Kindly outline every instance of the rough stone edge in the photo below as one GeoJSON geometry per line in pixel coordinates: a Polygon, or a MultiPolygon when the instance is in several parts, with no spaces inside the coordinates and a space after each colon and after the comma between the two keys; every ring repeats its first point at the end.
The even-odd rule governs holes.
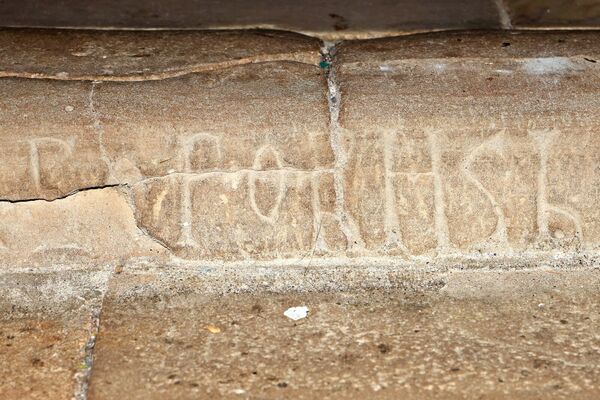
{"type": "MultiPolygon", "coordinates": [[[[278,260],[270,262],[247,261],[231,262],[186,261],[174,259],[162,261],[148,258],[134,258],[111,264],[111,270],[105,284],[106,291],[116,277],[122,274],[155,274],[166,277],[182,277],[203,282],[203,290],[207,293],[279,292],[348,291],[362,289],[393,289],[404,280],[409,281],[421,277],[439,277],[455,271],[483,271],[508,272],[537,270],[546,271],[600,271],[600,254],[560,254],[556,252],[542,257],[497,257],[482,259],[464,257],[413,261],[400,260],[390,257],[334,258],[314,260],[310,263],[299,264],[296,260],[278,260]]],[[[76,265],[58,265],[43,269],[20,268],[0,269],[0,274],[65,272],[72,271],[90,271],[90,266],[85,264],[76,265]]],[[[101,318],[101,306],[95,318],[101,318]]],[[[95,335],[93,322],[90,336],[95,335]]]]}
{"type": "Polygon", "coordinates": [[[298,54],[283,54],[275,56],[264,56],[250,57],[233,61],[218,62],[212,63],[193,65],[184,68],[165,71],[160,73],[148,74],[112,75],[76,75],[67,77],[60,75],[5,71],[0,71],[0,78],[40,79],[45,80],[70,81],[107,82],[135,82],[156,81],[170,79],[188,75],[227,69],[251,64],[282,63],[297,63],[313,66],[317,65],[303,60],[306,54],[300,53],[298,54]]]}
{"type": "Polygon", "coordinates": [[[553,274],[567,272],[600,274],[600,259],[583,266],[577,262],[561,262],[515,265],[508,265],[504,268],[489,264],[476,269],[458,264],[447,264],[443,267],[427,265],[417,265],[407,268],[373,265],[358,267],[351,265],[332,267],[291,267],[287,268],[273,267],[234,268],[228,267],[209,267],[200,263],[184,265],[158,265],[150,263],[133,263],[125,265],[118,279],[133,279],[137,276],[153,276],[153,280],[145,284],[144,288],[134,287],[120,287],[121,297],[128,298],[146,295],[152,296],[157,293],[172,293],[199,292],[208,296],[219,296],[235,294],[259,294],[270,293],[275,294],[329,292],[347,292],[371,290],[407,290],[415,292],[423,292],[444,287],[453,274],[460,273],[486,274],[491,273],[506,275],[517,273],[553,274]]]}
{"type": "Polygon", "coordinates": [[[208,35],[228,34],[237,35],[241,38],[246,34],[250,35],[267,37],[274,36],[292,41],[297,40],[303,40],[306,48],[271,54],[260,54],[220,61],[195,63],[179,67],[167,67],[158,72],[148,73],[138,73],[134,72],[114,75],[74,74],[70,75],[62,73],[52,74],[4,70],[0,70],[0,78],[13,78],[67,81],[126,82],[138,82],[170,79],[191,74],[209,72],[251,64],[260,64],[278,62],[298,63],[313,66],[317,66],[319,62],[319,47],[321,39],[295,31],[265,28],[252,28],[242,29],[238,28],[216,29],[106,29],[84,28],[39,27],[17,26],[0,26],[0,35],[3,30],[25,31],[36,30],[50,32],[55,32],[63,30],[81,32],[151,32],[155,31],[162,32],[183,32],[191,34],[208,35]]]}

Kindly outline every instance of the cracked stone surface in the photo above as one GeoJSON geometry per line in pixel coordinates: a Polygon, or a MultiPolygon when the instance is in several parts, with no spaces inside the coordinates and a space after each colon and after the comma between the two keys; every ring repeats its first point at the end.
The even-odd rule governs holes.
{"type": "Polygon", "coordinates": [[[58,272],[23,272],[0,273],[0,399],[29,399],[68,400],[84,390],[82,386],[89,368],[86,349],[90,336],[94,330],[93,316],[99,311],[102,296],[106,288],[108,274],[99,270],[76,271],[64,271],[58,272]]]}
{"type": "Polygon", "coordinates": [[[287,0],[283,1],[261,0],[250,3],[243,0],[216,1],[212,0],[175,0],[166,4],[160,1],[119,0],[97,0],[93,5],[71,0],[46,5],[42,13],[38,12],[39,4],[32,0],[17,1],[5,1],[0,4],[0,26],[27,26],[168,28],[222,29],[243,28],[272,28],[296,31],[331,39],[381,36],[428,30],[491,28],[501,28],[497,3],[493,0],[404,0],[400,1],[376,0],[368,2],[360,1],[336,0],[325,2],[316,0],[302,1],[287,0]]]}
{"type": "MultiPolygon", "coordinates": [[[[248,132],[252,134],[230,143],[230,152],[234,152],[240,140],[268,141],[272,129],[289,135],[289,125],[281,126],[292,117],[297,137],[307,131],[316,136],[326,135],[328,115],[325,82],[316,65],[319,61],[319,42],[301,35],[271,32],[195,32],[96,32],[17,30],[0,30],[0,45],[10,55],[0,67],[2,92],[7,94],[0,102],[3,123],[0,129],[3,165],[0,169],[0,198],[10,200],[61,197],[79,189],[110,184],[136,183],[143,178],[161,177],[173,172],[187,172],[192,169],[219,169],[252,168],[253,160],[236,161],[228,153],[225,160],[215,159],[198,162],[202,144],[221,146],[219,137],[229,132],[238,136],[248,132]],[[129,84],[108,82],[123,80],[144,81],[129,84]],[[284,85],[293,79],[296,83],[292,88],[284,85]],[[24,133],[17,138],[13,137],[16,130],[24,133]],[[251,63],[259,63],[248,68],[240,67],[251,63]],[[161,82],[143,84],[150,79],[161,82]],[[253,101],[245,101],[250,95],[253,101]]],[[[266,154],[265,162],[279,162],[266,154]]]]}
{"type": "Polygon", "coordinates": [[[165,255],[164,247],[148,237],[136,224],[127,194],[117,188],[107,188],[84,191],[67,198],[50,202],[40,201],[21,203],[0,202],[0,236],[3,240],[4,248],[0,248],[0,264],[5,269],[12,269],[16,267],[60,267],[65,265],[76,264],[98,265],[105,261],[118,262],[123,259],[141,256],[160,258],[165,255]]]}
{"type": "Polygon", "coordinates": [[[234,294],[206,295],[204,282],[198,280],[198,272],[191,269],[174,274],[126,268],[111,281],[103,309],[88,397],[93,400],[118,398],[147,399],[170,397],[186,398],[325,398],[329,399],[360,398],[394,399],[406,396],[413,398],[503,398],[526,399],[551,398],[596,398],[599,394],[600,342],[597,333],[600,321],[598,310],[600,282],[598,271],[539,269],[527,271],[452,271],[442,274],[415,274],[398,282],[398,286],[384,290],[332,292],[284,292],[256,291],[234,294]],[[295,322],[282,315],[292,306],[308,306],[308,318],[295,322]]]}
{"type": "Polygon", "coordinates": [[[513,263],[536,265],[539,260],[560,257],[595,258],[600,236],[598,119],[600,41],[597,32],[447,32],[343,42],[319,58],[320,42],[298,34],[266,32],[145,32],[91,32],[8,29],[0,32],[0,41],[17,54],[3,62],[0,139],[3,161],[0,171],[0,264],[8,267],[79,261],[118,263],[131,258],[166,258],[184,263],[190,261],[322,265],[356,258],[384,263],[427,259],[435,263],[460,257],[495,263],[499,257],[514,257],[513,263]],[[14,45],[21,36],[37,50],[25,54],[14,45]],[[44,59],[50,60],[46,74],[41,73],[44,59]],[[143,51],[149,57],[131,57],[143,51]],[[67,48],[57,45],[65,37],[67,48]]]}

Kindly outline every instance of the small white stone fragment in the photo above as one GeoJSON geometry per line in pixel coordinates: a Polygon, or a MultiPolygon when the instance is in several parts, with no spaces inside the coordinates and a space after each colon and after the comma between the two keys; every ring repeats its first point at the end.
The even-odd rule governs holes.
{"type": "Polygon", "coordinates": [[[308,307],[304,306],[300,306],[298,307],[292,307],[286,310],[284,313],[285,316],[295,321],[306,318],[308,314],[309,310],[308,307]]]}
{"type": "Polygon", "coordinates": [[[74,107],[69,105],[65,107],[65,111],[68,112],[72,112],[74,109],[74,107]]]}

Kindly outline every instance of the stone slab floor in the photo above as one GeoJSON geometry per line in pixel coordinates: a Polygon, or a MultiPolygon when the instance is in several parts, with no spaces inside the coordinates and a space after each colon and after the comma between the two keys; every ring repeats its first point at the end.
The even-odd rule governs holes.
{"type": "Polygon", "coordinates": [[[61,274],[25,272],[2,277],[0,357],[0,398],[79,399],[287,399],[409,398],[494,399],[594,399],[600,397],[600,272],[596,269],[562,269],[546,267],[502,271],[449,269],[445,272],[399,272],[381,267],[362,274],[353,269],[332,269],[330,273],[348,277],[346,291],[328,290],[323,283],[332,277],[322,273],[313,273],[310,283],[304,270],[273,271],[263,284],[275,290],[260,289],[257,281],[234,291],[214,271],[212,276],[194,268],[173,272],[144,267],[118,268],[110,273],[96,272],[92,279],[76,271],[61,274]],[[308,317],[295,321],[283,315],[288,308],[306,305],[308,317]],[[282,283],[296,280],[298,290],[282,290],[282,283]]]}

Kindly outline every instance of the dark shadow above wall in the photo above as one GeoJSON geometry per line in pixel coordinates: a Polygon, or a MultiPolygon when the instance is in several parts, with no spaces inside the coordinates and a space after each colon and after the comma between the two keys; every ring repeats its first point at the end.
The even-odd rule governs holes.
{"type": "Polygon", "coordinates": [[[361,0],[332,0],[327,2],[320,0],[258,0],[254,1],[238,0],[174,0],[170,1],[110,0],[86,1],[77,0],[47,1],[41,5],[39,0],[0,0],[0,26],[35,26],[46,27],[178,29],[251,28],[269,28],[291,30],[319,36],[325,39],[341,39],[385,36],[424,31],[453,29],[528,28],[543,28],[570,27],[587,28],[600,27],[600,0],[373,0],[368,2],[361,0]]]}

